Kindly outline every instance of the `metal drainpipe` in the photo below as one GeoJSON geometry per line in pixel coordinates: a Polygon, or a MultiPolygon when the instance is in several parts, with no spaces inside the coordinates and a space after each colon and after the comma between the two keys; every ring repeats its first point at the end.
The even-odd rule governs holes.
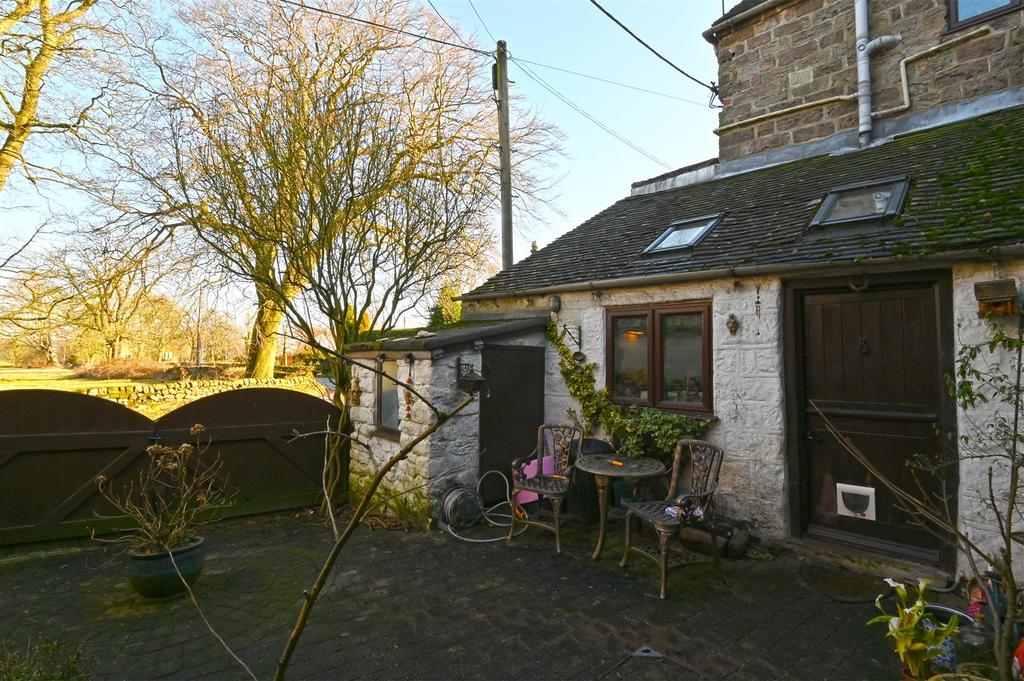
{"type": "Polygon", "coordinates": [[[860,146],[865,146],[871,142],[872,136],[872,85],[870,68],[871,58],[876,53],[892,48],[901,41],[901,37],[888,35],[870,39],[868,0],[855,0],[856,59],[857,71],[857,88],[859,123],[858,135],[860,146]]]}

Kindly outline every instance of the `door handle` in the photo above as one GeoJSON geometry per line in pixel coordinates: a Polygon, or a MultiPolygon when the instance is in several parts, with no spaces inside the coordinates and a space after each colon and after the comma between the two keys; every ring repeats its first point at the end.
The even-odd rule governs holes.
{"type": "Polygon", "coordinates": [[[809,443],[820,442],[820,437],[810,431],[808,431],[804,439],[809,443]]]}

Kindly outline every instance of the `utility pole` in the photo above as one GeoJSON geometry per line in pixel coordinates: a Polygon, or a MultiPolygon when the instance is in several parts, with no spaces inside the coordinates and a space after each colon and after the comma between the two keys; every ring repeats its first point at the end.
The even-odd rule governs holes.
{"type": "Polygon", "coordinates": [[[502,269],[509,269],[513,263],[512,207],[510,144],[509,111],[507,57],[507,47],[505,41],[497,40],[496,62],[492,71],[493,85],[498,94],[497,101],[499,120],[501,228],[501,241],[502,269]]]}

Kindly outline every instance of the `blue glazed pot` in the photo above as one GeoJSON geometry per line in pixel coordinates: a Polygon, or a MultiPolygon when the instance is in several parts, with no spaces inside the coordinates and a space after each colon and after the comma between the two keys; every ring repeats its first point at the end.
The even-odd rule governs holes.
{"type": "Polygon", "coordinates": [[[187,582],[188,586],[192,586],[200,576],[205,560],[204,538],[197,538],[172,550],[174,561],[165,553],[156,554],[129,552],[128,579],[133,589],[140,595],[149,599],[163,599],[179,595],[187,591],[181,577],[187,582]],[[175,563],[182,576],[175,571],[175,563]]]}

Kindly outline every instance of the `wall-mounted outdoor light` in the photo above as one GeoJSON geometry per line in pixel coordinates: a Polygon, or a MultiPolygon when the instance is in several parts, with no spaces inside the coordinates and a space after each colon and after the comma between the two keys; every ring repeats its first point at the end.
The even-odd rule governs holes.
{"type": "Polygon", "coordinates": [[[999,316],[1008,316],[1017,314],[1018,309],[1017,302],[1017,287],[1014,279],[1004,279],[974,283],[974,290],[975,296],[978,303],[978,316],[982,317],[986,315],[999,316]]]}
{"type": "Polygon", "coordinates": [[[730,334],[731,335],[735,335],[737,332],[740,325],[738,318],[733,313],[729,314],[725,324],[730,334]]]}
{"type": "Polygon", "coordinates": [[[469,394],[478,393],[485,384],[485,377],[476,371],[476,367],[470,362],[459,361],[457,367],[457,384],[459,389],[469,394]]]}
{"type": "Polygon", "coordinates": [[[353,376],[351,380],[351,387],[350,391],[351,395],[350,397],[351,405],[358,406],[361,404],[361,398],[362,390],[360,386],[360,380],[357,376],[353,376]]]}
{"type": "Polygon", "coordinates": [[[472,342],[472,346],[473,350],[478,351],[482,350],[484,346],[484,340],[476,340],[472,342]]]}
{"type": "Polygon", "coordinates": [[[548,300],[548,307],[551,312],[559,312],[561,309],[561,298],[557,295],[551,295],[548,300]]]}

